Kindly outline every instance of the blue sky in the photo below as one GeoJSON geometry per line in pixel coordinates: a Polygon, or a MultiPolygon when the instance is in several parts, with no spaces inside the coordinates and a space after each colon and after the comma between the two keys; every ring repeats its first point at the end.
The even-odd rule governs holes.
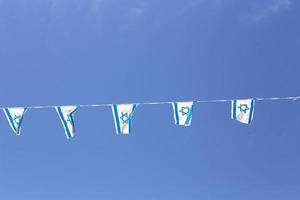
{"type": "MultiPolygon", "coordinates": [[[[55,105],[72,104],[143,102],[158,101],[176,101],[196,99],[221,99],[299,95],[300,71],[300,26],[299,2],[292,0],[260,0],[248,1],[226,0],[182,0],[164,1],[126,0],[122,1],[106,0],[67,1],[63,0],[28,1],[22,0],[0,0],[0,74],[1,106],[55,105]]],[[[130,199],[158,200],[162,199],[263,200],[300,199],[300,134],[299,102],[278,102],[257,102],[252,126],[246,126],[230,120],[230,104],[196,104],[191,127],[178,127],[174,125],[171,105],[141,106],[134,112],[133,133],[128,137],[116,136],[110,108],[79,109],[75,117],[77,131],[74,140],[66,140],[63,129],[55,110],[29,110],[24,119],[21,137],[14,135],[4,115],[0,114],[0,199],[12,200],[19,199],[37,200],[42,199],[105,199],[109,200],[130,199]]]]}

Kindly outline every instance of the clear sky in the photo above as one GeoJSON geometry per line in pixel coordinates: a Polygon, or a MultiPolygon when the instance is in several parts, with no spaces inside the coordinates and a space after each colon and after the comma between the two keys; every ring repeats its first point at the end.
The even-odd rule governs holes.
{"type": "MultiPolygon", "coordinates": [[[[117,103],[163,101],[178,101],[196,99],[221,99],[299,95],[300,71],[300,2],[293,0],[256,0],[250,1],[228,0],[119,0],[42,0],[0,0],[0,106],[61,105],[99,103],[117,103]]],[[[21,136],[15,136],[2,112],[0,116],[0,200],[66,200],[70,199],[145,200],[185,199],[194,200],[298,200],[300,196],[300,102],[257,102],[252,126],[246,126],[230,119],[230,103],[208,104],[196,104],[191,127],[175,127],[171,105],[143,106],[137,108],[133,122],[133,133],[129,136],[116,136],[110,107],[79,109],[75,117],[77,131],[74,140],[67,140],[61,123],[55,110],[29,110],[24,119],[21,136]]]]}

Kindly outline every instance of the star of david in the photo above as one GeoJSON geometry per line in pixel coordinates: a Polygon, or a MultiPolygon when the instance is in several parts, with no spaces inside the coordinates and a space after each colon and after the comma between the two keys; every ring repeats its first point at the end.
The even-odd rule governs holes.
{"type": "Polygon", "coordinates": [[[125,112],[122,112],[120,118],[122,121],[122,123],[127,124],[129,119],[129,116],[127,112],[123,113],[125,112]]]}
{"type": "Polygon", "coordinates": [[[20,124],[22,116],[19,116],[18,115],[14,116],[14,117],[13,121],[14,120],[16,124],[20,124]]]}
{"type": "Polygon", "coordinates": [[[72,122],[72,118],[71,115],[68,115],[67,120],[65,121],[72,122]]]}
{"type": "Polygon", "coordinates": [[[239,106],[238,107],[240,110],[240,112],[246,113],[248,109],[249,110],[250,109],[247,104],[242,104],[239,106]]]}
{"type": "Polygon", "coordinates": [[[181,110],[178,111],[182,113],[182,116],[188,115],[188,114],[190,110],[191,109],[187,106],[188,107],[182,107],[181,110]]]}

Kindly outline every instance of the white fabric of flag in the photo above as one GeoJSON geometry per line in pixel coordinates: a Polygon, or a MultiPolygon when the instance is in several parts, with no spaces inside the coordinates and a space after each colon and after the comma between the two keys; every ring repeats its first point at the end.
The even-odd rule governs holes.
{"type": "Polygon", "coordinates": [[[194,102],[175,102],[173,103],[172,104],[174,113],[174,117],[175,123],[176,125],[189,126],[191,125],[193,109],[194,105],[194,102]]]}
{"type": "Polygon", "coordinates": [[[67,139],[73,138],[75,133],[74,117],[74,115],[78,108],[77,106],[63,106],[59,107],[55,107],[56,110],[60,118],[64,128],[67,139]]]}
{"type": "Polygon", "coordinates": [[[236,120],[242,123],[246,124],[250,124],[253,118],[255,101],[254,99],[244,99],[242,100],[234,100],[232,101],[231,118],[236,120]]]}
{"type": "Polygon", "coordinates": [[[137,104],[123,104],[121,105],[114,105],[112,106],[112,110],[114,118],[114,121],[117,135],[118,134],[128,134],[131,132],[132,126],[132,120],[133,114],[137,106],[137,104]]]}
{"type": "Polygon", "coordinates": [[[17,107],[19,108],[5,108],[3,109],[6,116],[8,120],[10,125],[14,132],[18,135],[20,135],[21,131],[21,127],[23,120],[24,114],[26,113],[27,109],[28,108],[17,107]]]}

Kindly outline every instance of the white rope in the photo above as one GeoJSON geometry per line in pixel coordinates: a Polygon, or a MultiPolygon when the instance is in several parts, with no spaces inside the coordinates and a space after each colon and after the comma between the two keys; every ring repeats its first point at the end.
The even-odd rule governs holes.
{"type": "MultiPolygon", "coordinates": [[[[269,101],[286,100],[290,100],[295,101],[300,100],[300,96],[292,96],[288,97],[283,97],[257,98],[251,98],[254,99],[257,101],[269,101]]],[[[215,100],[189,100],[187,101],[192,101],[196,103],[219,103],[230,102],[236,99],[217,99],[215,100]]],[[[109,104],[88,104],[70,105],[73,106],[77,106],[82,108],[91,107],[110,107],[115,104],[107,103],[109,104]]],[[[170,101],[166,102],[150,102],[130,103],[120,103],[123,104],[129,104],[148,105],[155,105],[170,104],[177,101],[170,101]]],[[[30,109],[49,109],[51,108],[60,107],[60,105],[52,106],[54,105],[46,105],[44,106],[16,106],[18,107],[22,107],[30,109]]],[[[0,109],[9,108],[7,107],[0,107],[0,109]]],[[[61,105],[64,106],[68,106],[66,105],[61,105]]],[[[241,99],[245,99],[247,98],[243,98],[241,99]]]]}

